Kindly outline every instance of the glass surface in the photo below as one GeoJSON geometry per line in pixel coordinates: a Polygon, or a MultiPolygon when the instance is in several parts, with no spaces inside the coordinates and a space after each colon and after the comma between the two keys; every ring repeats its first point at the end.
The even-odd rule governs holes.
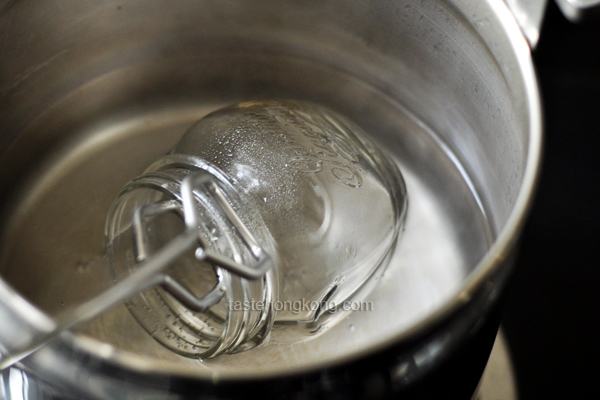
{"type": "MultiPolygon", "coordinates": [[[[141,325],[157,340],[175,352],[190,357],[204,357],[250,349],[269,340],[278,343],[290,343],[313,338],[348,314],[349,303],[365,295],[370,287],[367,282],[382,273],[387,264],[405,216],[407,201],[406,190],[399,170],[383,151],[375,146],[362,129],[344,117],[316,104],[297,101],[261,101],[243,103],[213,112],[193,125],[169,154],[158,160],[140,177],[129,183],[117,198],[107,221],[110,261],[117,280],[135,267],[136,257],[132,238],[131,217],[138,206],[153,202],[178,199],[181,181],[192,171],[203,170],[211,174],[240,218],[278,263],[263,279],[249,281],[196,260],[192,251],[169,268],[168,274],[197,296],[201,296],[214,286],[218,275],[225,283],[227,295],[207,312],[192,312],[158,286],[130,300],[128,307],[141,325]]],[[[207,191],[195,190],[202,241],[221,254],[252,265],[252,256],[235,229],[228,222],[207,191]]],[[[172,212],[147,219],[150,250],[157,250],[184,229],[180,213],[172,212]]]]}

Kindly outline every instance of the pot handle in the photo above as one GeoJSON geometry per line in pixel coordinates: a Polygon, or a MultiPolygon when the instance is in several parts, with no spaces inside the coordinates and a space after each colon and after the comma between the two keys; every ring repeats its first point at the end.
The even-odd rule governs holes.
{"type": "MultiPolygon", "coordinates": [[[[535,48],[539,39],[540,29],[548,0],[505,0],[507,4],[521,28],[532,49],[535,48]]],[[[565,16],[572,22],[578,22],[583,19],[600,11],[600,0],[556,0],[557,4],[565,16]]]]}
{"type": "Polygon", "coordinates": [[[581,20],[597,13],[600,11],[600,0],[556,0],[558,5],[561,9],[563,13],[567,18],[573,22],[577,22],[581,20]]]}
{"type": "Polygon", "coordinates": [[[525,37],[533,50],[535,48],[539,39],[540,29],[548,0],[504,0],[513,14],[525,37]]]}

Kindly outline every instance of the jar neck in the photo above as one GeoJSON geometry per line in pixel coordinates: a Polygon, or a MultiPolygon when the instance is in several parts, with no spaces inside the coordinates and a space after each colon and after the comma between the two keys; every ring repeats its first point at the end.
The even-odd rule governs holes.
{"type": "MultiPolygon", "coordinates": [[[[267,340],[274,320],[273,304],[277,295],[277,268],[270,268],[261,279],[247,280],[220,267],[214,267],[198,262],[191,253],[183,257],[170,267],[167,274],[184,286],[195,289],[195,295],[200,296],[214,284],[222,284],[225,293],[220,302],[207,310],[200,312],[193,312],[161,287],[155,287],[131,299],[127,305],[134,316],[148,332],[169,349],[184,356],[195,358],[207,358],[223,353],[234,353],[256,347],[267,340]]],[[[117,280],[135,268],[135,259],[131,252],[130,224],[128,214],[139,207],[152,202],[170,201],[181,202],[181,186],[184,179],[192,173],[202,171],[208,173],[221,190],[228,203],[269,255],[277,259],[275,243],[251,197],[235,189],[229,177],[217,168],[196,157],[172,154],[163,157],[150,166],[143,175],[129,183],[121,192],[109,216],[107,228],[111,266],[117,280]]],[[[232,225],[209,191],[204,188],[196,188],[193,192],[199,218],[199,240],[208,248],[223,256],[251,266],[256,260],[236,227],[232,225]]],[[[177,226],[182,227],[182,216],[176,212],[169,216],[157,217],[147,222],[148,230],[159,236],[151,238],[155,246],[160,246],[177,234],[177,226]]]]}

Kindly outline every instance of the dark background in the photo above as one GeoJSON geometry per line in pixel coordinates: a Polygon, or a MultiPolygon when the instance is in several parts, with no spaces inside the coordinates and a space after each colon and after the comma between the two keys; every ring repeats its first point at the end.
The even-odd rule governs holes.
{"type": "Polygon", "coordinates": [[[525,229],[515,273],[509,287],[503,324],[513,356],[521,400],[598,398],[597,390],[590,398],[590,393],[600,381],[600,253],[600,16],[576,25],[567,22],[551,0],[546,13],[539,45],[534,54],[542,94],[545,116],[545,143],[542,175],[533,209],[525,229]]]}

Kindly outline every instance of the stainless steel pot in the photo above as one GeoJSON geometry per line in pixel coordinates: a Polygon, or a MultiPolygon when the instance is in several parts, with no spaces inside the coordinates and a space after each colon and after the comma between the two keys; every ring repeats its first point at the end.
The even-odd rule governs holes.
{"type": "MultiPolygon", "coordinates": [[[[73,268],[89,269],[80,257],[101,252],[102,233],[94,219],[102,222],[114,193],[173,142],[192,121],[218,105],[254,98],[291,97],[321,102],[349,116],[387,146],[407,173],[412,214],[440,219],[423,234],[404,240],[397,263],[420,265],[429,282],[444,280],[437,297],[425,288],[395,302],[384,302],[388,294],[399,290],[394,282],[412,282],[408,265],[391,274],[377,291],[381,308],[376,321],[401,321],[363,327],[352,321],[302,349],[293,358],[277,353],[255,367],[251,355],[237,366],[227,362],[214,369],[178,362],[156,350],[137,351],[132,339],[126,343],[93,327],[76,333],[66,332],[20,364],[42,380],[91,398],[195,398],[260,394],[279,395],[339,389],[336,382],[367,382],[372,376],[387,376],[385,394],[400,391],[417,381],[480,329],[500,296],[538,174],[541,143],[541,111],[530,49],[513,15],[502,1],[453,0],[449,1],[398,0],[394,1],[197,1],[161,2],[76,1],[48,2],[31,0],[4,2],[0,12],[0,36],[3,40],[0,62],[0,191],[4,210],[0,294],[0,344],[21,339],[34,329],[49,329],[52,314],[92,296],[109,281],[99,275],[74,275],[73,268]],[[426,269],[418,260],[418,251],[431,253],[426,269]],[[98,179],[82,174],[87,170],[104,172],[98,179]],[[309,389],[314,376],[319,376],[319,389],[309,389]],[[455,273],[448,278],[446,264],[452,264],[455,273]],[[433,246],[438,238],[451,247],[433,246]]],[[[109,322],[116,332],[118,317],[109,322]]]]}

